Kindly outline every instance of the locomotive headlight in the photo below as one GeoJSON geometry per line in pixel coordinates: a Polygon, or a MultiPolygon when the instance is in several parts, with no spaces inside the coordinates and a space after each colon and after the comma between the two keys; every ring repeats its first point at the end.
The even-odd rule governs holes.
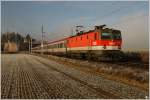
{"type": "Polygon", "coordinates": [[[96,45],[97,45],[97,42],[95,41],[91,44],[96,45]]]}
{"type": "Polygon", "coordinates": [[[106,45],[104,45],[103,48],[106,49],[106,45]]]}
{"type": "Polygon", "coordinates": [[[109,45],[115,45],[115,43],[113,42],[109,42],[109,45]]]}

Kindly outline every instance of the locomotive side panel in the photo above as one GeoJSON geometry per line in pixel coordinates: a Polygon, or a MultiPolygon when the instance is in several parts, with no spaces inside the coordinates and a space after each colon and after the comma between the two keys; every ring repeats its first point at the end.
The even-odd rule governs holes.
{"type": "Polygon", "coordinates": [[[86,34],[84,34],[77,36],[79,35],[72,37],[68,38],[67,41],[67,47],[70,52],[76,52],[74,51],[81,52],[86,52],[92,49],[91,48],[93,42],[98,40],[99,38],[99,33],[94,31],[86,34]]]}
{"type": "Polygon", "coordinates": [[[78,47],[82,47],[91,46],[91,43],[94,41],[99,39],[99,38],[98,34],[99,36],[98,32],[89,32],[91,33],[80,35],[76,35],[78,36],[71,37],[67,39],[68,43],[67,41],[67,47],[69,48],[78,47]]]}

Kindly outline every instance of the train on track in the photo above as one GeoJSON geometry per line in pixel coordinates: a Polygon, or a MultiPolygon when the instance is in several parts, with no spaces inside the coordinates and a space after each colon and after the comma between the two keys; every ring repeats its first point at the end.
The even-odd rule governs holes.
{"type": "Polygon", "coordinates": [[[55,55],[60,56],[74,57],[78,57],[86,59],[106,60],[113,60],[120,59],[122,42],[121,31],[119,30],[107,28],[104,27],[107,25],[101,25],[99,26],[95,26],[95,28],[86,32],[82,31],[79,31],[78,28],[83,26],[77,26],[76,33],[76,35],[70,36],[69,37],[54,41],[50,42],[49,42],[42,47],[43,46],[39,46],[32,48],[32,52],[35,53],[39,53],[55,55]]]}

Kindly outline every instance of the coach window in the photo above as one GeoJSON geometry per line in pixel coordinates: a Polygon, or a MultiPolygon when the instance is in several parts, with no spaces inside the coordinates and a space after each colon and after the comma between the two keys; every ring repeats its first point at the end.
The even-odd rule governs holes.
{"type": "Polygon", "coordinates": [[[64,43],[62,43],[62,49],[64,47],[64,43]]]}
{"type": "Polygon", "coordinates": [[[59,44],[59,48],[61,48],[61,44],[59,44]]]}
{"type": "Polygon", "coordinates": [[[63,48],[63,43],[61,43],[61,48],[63,48]]]}
{"type": "Polygon", "coordinates": [[[62,43],[60,43],[60,48],[62,48],[62,43]]]}
{"type": "Polygon", "coordinates": [[[62,42],[61,44],[61,49],[62,47],[62,42]]]}
{"type": "Polygon", "coordinates": [[[62,43],[62,49],[64,47],[64,43],[62,43]]]}
{"type": "Polygon", "coordinates": [[[60,48],[62,48],[62,43],[60,43],[60,48]]]}

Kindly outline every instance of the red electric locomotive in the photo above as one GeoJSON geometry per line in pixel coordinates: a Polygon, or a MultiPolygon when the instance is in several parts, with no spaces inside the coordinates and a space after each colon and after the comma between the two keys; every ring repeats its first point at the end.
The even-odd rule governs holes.
{"type": "MultiPolygon", "coordinates": [[[[122,43],[121,32],[121,31],[113,29],[105,28],[105,25],[100,25],[102,26],[95,26],[95,29],[87,32],[79,31],[77,29],[77,31],[76,35],[59,40],[51,42],[48,43],[48,45],[44,45],[44,48],[43,52],[47,54],[64,55],[72,57],[81,57],[91,59],[97,59],[104,60],[117,59],[119,58],[118,54],[122,52],[120,52],[122,43]]],[[[39,47],[40,48],[36,49],[33,48],[33,52],[41,52],[41,48],[39,47]]]]}

